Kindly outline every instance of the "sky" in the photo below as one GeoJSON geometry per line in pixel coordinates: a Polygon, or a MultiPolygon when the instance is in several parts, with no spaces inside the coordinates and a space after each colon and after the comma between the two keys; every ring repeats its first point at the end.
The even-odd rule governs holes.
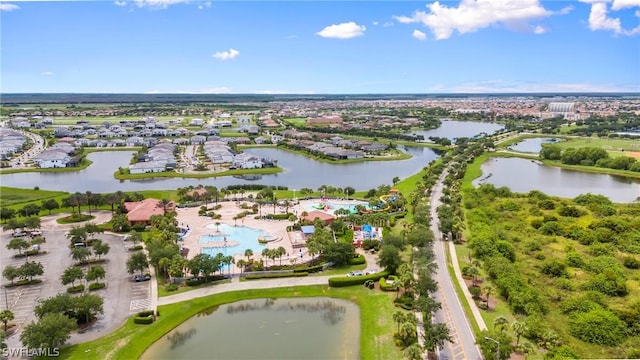
{"type": "Polygon", "coordinates": [[[184,0],[53,1],[47,2],[1,0],[0,5],[0,92],[85,93],[211,93],[316,94],[558,92],[640,92],[640,0],[591,0],[569,1],[509,0],[419,1],[206,1],[184,0]]]}

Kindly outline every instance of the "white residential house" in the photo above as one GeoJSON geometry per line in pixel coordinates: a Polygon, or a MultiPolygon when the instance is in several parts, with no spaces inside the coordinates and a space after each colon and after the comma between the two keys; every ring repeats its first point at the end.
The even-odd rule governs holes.
{"type": "Polygon", "coordinates": [[[189,126],[200,126],[204,125],[204,121],[203,119],[195,118],[189,122],[189,126]]]}
{"type": "Polygon", "coordinates": [[[49,149],[44,151],[34,158],[34,160],[40,168],[63,168],[72,160],[68,153],[61,149],[49,149]]]}
{"type": "Polygon", "coordinates": [[[152,173],[165,171],[166,167],[166,163],[161,161],[149,161],[147,162],[143,162],[137,163],[130,165],[129,169],[131,174],[152,173]]]}

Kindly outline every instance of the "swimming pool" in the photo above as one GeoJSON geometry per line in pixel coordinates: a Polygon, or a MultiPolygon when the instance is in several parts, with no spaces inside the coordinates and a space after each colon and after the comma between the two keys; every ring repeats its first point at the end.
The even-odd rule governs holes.
{"type": "Polygon", "coordinates": [[[201,244],[214,243],[218,246],[222,241],[226,246],[204,247],[202,252],[214,256],[218,253],[222,253],[226,255],[244,254],[245,249],[251,249],[254,254],[260,254],[265,247],[265,245],[258,243],[258,237],[270,237],[265,231],[242,226],[233,226],[226,224],[220,224],[217,228],[215,224],[211,224],[206,227],[211,230],[211,235],[202,235],[199,240],[201,244]],[[226,238],[227,242],[224,242],[226,238]]]}
{"type": "Polygon", "coordinates": [[[356,208],[357,205],[361,205],[368,209],[370,208],[368,204],[363,202],[362,203],[346,204],[339,204],[328,202],[324,202],[318,201],[317,203],[313,203],[305,205],[304,208],[307,212],[316,211],[324,211],[325,205],[327,208],[327,213],[334,214],[336,210],[341,209],[348,209],[352,215],[357,213],[356,208]]]}

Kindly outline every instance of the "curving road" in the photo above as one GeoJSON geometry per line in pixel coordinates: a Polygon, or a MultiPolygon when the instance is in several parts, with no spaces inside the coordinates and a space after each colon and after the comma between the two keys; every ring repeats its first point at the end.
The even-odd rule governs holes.
{"type": "Polygon", "coordinates": [[[449,328],[453,343],[447,343],[440,351],[438,355],[439,359],[473,360],[482,358],[480,351],[475,342],[475,336],[458,298],[452,281],[447,269],[445,246],[447,242],[442,240],[442,234],[439,229],[439,221],[436,210],[441,204],[440,198],[442,197],[443,183],[448,171],[445,169],[434,186],[432,191],[430,203],[431,207],[431,229],[435,237],[434,250],[437,267],[435,277],[439,285],[438,290],[434,295],[435,299],[442,304],[442,309],[436,312],[435,317],[435,322],[445,323],[449,328]]]}

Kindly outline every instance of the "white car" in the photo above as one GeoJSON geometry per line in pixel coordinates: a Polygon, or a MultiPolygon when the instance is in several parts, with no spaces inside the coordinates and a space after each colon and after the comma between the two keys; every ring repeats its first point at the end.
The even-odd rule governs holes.
{"type": "Polygon", "coordinates": [[[358,276],[362,276],[365,274],[361,271],[352,271],[347,274],[348,277],[358,276]]]}

